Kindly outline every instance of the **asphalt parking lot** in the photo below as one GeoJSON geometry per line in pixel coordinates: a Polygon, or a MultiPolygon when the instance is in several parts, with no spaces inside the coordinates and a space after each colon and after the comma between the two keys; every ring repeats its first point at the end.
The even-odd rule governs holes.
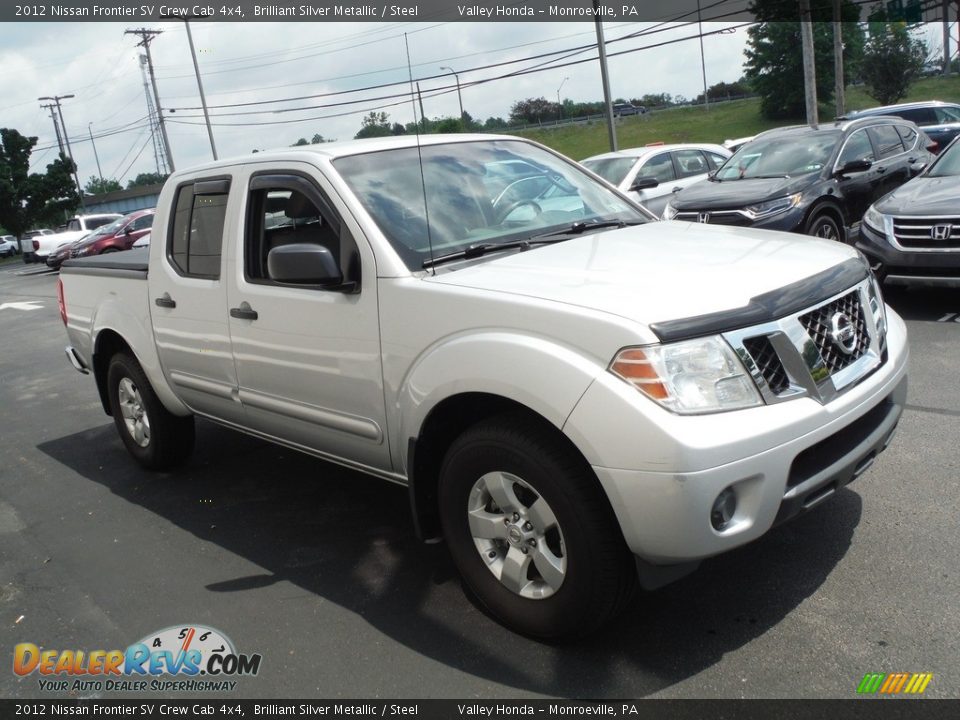
{"type": "MultiPolygon", "coordinates": [[[[814,511],[739,550],[705,562],[693,576],[640,598],[634,610],[608,631],[576,646],[547,646],[515,636],[484,615],[464,594],[443,545],[421,545],[413,536],[405,490],[204,422],[198,423],[197,450],[188,465],[172,474],[147,474],[133,463],[101,408],[92,379],[75,373],[64,357],[65,334],[57,313],[54,272],[17,263],[0,265],[0,647],[6,655],[16,643],[31,642],[50,648],[121,649],[160,628],[189,623],[206,624],[227,633],[240,651],[263,655],[260,675],[239,681],[235,697],[390,697],[523,698],[851,697],[866,672],[931,672],[927,697],[960,697],[960,499],[960,292],[948,290],[888,290],[888,302],[908,320],[912,349],[909,403],[894,442],[867,474],[814,511]]],[[[36,678],[13,675],[8,654],[0,674],[0,697],[42,697],[36,678]]]]}

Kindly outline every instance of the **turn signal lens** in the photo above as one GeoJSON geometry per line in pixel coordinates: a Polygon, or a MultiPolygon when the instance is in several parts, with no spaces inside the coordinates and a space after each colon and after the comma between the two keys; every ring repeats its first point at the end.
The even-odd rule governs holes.
{"type": "Polygon", "coordinates": [[[658,400],[665,400],[669,397],[669,393],[642,349],[632,349],[622,351],[613,362],[611,368],[613,372],[629,382],[653,399],[658,400]]]}

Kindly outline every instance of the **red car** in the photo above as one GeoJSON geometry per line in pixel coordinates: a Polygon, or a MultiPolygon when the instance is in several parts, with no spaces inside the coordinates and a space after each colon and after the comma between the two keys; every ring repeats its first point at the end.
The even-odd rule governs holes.
{"type": "Polygon", "coordinates": [[[154,219],[155,209],[149,209],[136,211],[126,215],[110,224],[101,227],[74,243],[70,249],[70,257],[82,257],[110,252],[129,250],[139,238],[150,232],[154,219]]]}

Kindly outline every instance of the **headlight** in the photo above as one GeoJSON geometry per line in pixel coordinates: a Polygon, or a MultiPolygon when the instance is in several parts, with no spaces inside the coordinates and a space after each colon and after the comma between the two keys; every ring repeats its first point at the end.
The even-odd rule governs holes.
{"type": "Polygon", "coordinates": [[[748,206],[743,209],[753,220],[766,218],[786,211],[796,207],[801,203],[802,197],[802,193],[797,193],[792,195],[748,206]]]}
{"type": "Polygon", "coordinates": [[[761,405],[762,400],[756,387],[746,370],[728,344],[719,335],[663,345],[628,348],[620,351],[610,365],[610,371],[667,409],[680,414],[702,414],[746,408],[761,405]]]}
{"type": "Polygon", "coordinates": [[[877,233],[887,238],[892,235],[892,217],[879,212],[874,205],[871,205],[863,216],[862,222],[877,233]]]}
{"type": "Polygon", "coordinates": [[[673,202],[669,202],[664,209],[662,215],[662,220],[671,220],[676,216],[678,212],[676,208],[672,203],[673,202]]]}
{"type": "Polygon", "coordinates": [[[880,283],[871,271],[870,283],[868,291],[870,306],[881,342],[885,339],[888,326],[887,322],[886,307],[883,298],[880,283]]]}

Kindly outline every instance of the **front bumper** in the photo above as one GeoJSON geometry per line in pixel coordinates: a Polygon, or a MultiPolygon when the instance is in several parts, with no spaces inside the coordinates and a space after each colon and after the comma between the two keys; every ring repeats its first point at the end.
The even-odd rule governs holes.
{"type": "Polygon", "coordinates": [[[960,251],[947,251],[941,252],[901,250],[895,247],[883,235],[861,222],[860,234],[855,246],[868,257],[871,265],[881,264],[884,269],[885,282],[891,284],[960,287],[960,251]]]}
{"type": "Polygon", "coordinates": [[[563,430],[585,452],[610,501],[631,552],[656,566],[687,563],[730,550],[758,538],[776,524],[819,504],[862,473],[889,444],[906,400],[908,352],[904,322],[888,309],[887,357],[885,363],[862,381],[824,405],[809,397],[735,412],[701,416],[679,416],[664,411],[616,378],[599,378],[584,395],[563,430]],[[719,532],[710,522],[711,510],[719,493],[732,487],[737,499],[736,511],[729,525],[719,532]]]}

